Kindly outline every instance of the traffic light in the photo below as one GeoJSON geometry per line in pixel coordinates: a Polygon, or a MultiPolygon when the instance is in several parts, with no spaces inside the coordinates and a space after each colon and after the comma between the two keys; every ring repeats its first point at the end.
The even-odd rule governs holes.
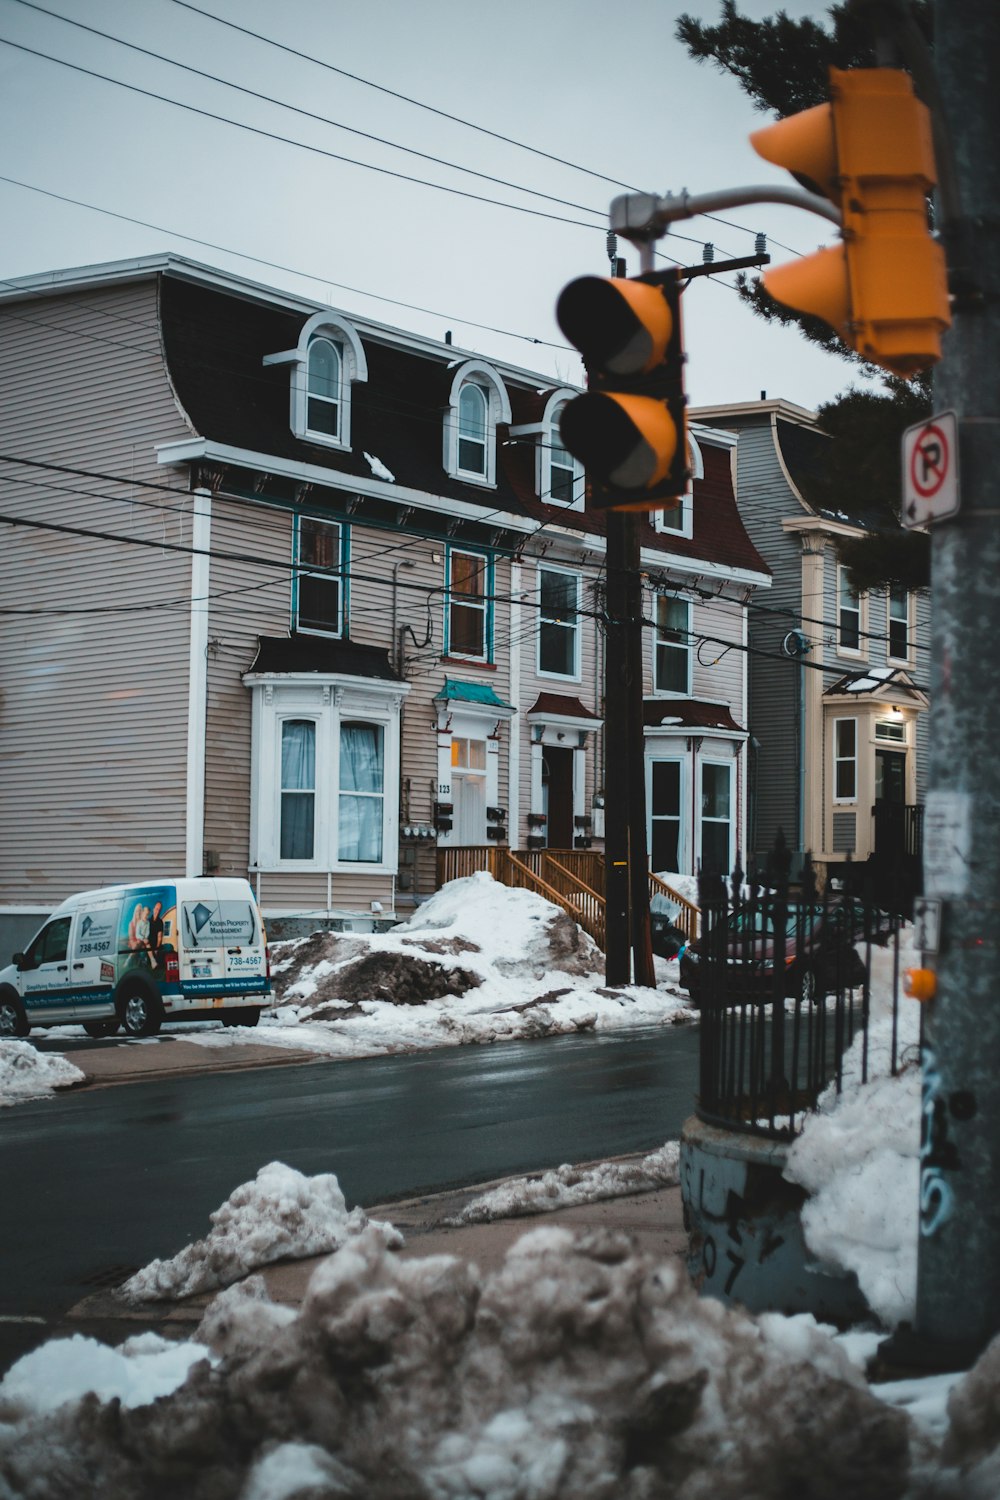
{"type": "Polygon", "coordinates": [[[929,111],[914,95],[910,76],[894,69],[841,70],[830,68],[831,102],[789,117],[749,136],[759,155],[789,171],[804,187],[831,200],[841,210],[843,243],[764,273],[764,286],[776,300],[796,310],[820,317],[864,358],[906,378],[940,359],[940,334],[951,322],[944,253],[928,230],[927,193],[937,182],[929,111]]]}
{"type": "Polygon", "coordinates": [[[685,491],[687,480],[687,442],[680,309],[680,283],[675,270],[619,280],[586,275],[567,284],[557,302],[557,319],[564,334],[583,355],[588,374],[588,391],[564,405],[559,423],[564,447],[584,464],[591,481],[592,504],[601,509],[645,511],[667,507],[685,491]]]}

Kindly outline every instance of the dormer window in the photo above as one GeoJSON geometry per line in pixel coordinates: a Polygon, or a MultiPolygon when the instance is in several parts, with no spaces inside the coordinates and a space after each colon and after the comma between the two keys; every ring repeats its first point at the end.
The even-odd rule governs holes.
{"type": "Polygon", "coordinates": [[[510,435],[514,440],[522,443],[533,442],[535,451],[535,489],[539,499],[546,503],[583,510],[585,487],[583,465],[566,449],[561,436],[560,419],[567,402],[579,395],[578,391],[568,387],[558,389],[548,394],[540,421],[511,426],[510,435]]]}
{"type": "Polygon", "coordinates": [[[458,468],[465,473],[487,477],[487,425],[488,403],[486,394],[480,386],[470,383],[462,388],[459,401],[458,468]]]}
{"type": "Polygon", "coordinates": [[[704,464],[700,446],[695,438],[688,433],[688,467],[691,473],[684,493],[675,503],[652,513],[654,530],[663,534],[690,538],[693,534],[694,480],[704,478],[704,464]]]}
{"type": "Polygon", "coordinates": [[[492,487],[496,485],[496,436],[498,423],[510,423],[511,411],[506,389],[496,372],[486,362],[470,360],[458,367],[453,378],[445,417],[443,461],[446,472],[454,478],[492,487]]]}
{"type": "Polygon", "coordinates": [[[308,358],[307,430],[336,439],[339,435],[340,422],[342,357],[340,347],[327,337],[317,337],[309,345],[308,358]]]}
{"type": "Polygon", "coordinates": [[[325,310],[310,317],[302,328],[296,348],[267,356],[262,360],[265,366],[288,364],[291,368],[290,397],[290,423],[293,433],[303,440],[343,450],[351,447],[351,410],[353,385],[368,379],[367,362],[362,344],[352,325],[338,315],[325,310]]]}

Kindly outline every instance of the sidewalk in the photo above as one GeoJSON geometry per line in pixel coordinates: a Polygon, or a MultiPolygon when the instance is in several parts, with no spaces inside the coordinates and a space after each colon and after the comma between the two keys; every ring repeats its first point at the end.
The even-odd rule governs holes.
{"type": "MultiPolygon", "coordinates": [[[[576,1231],[612,1229],[629,1233],[642,1251],[662,1260],[687,1253],[679,1186],[480,1224],[456,1225],[444,1222],[457,1217],[465,1205],[499,1183],[493,1182],[467,1189],[365,1207],[369,1218],[389,1221],[402,1232],[406,1245],[395,1253],[408,1258],[450,1254],[474,1263],[485,1275],[500,1267],[510,1246],[523,1235],[538,1226],[560,1226],[576,1231]]],[[[215,1292],[201,1294],[173,1304],[124,1305],[111,1290],[91,1294],[69,1311],[61,1331],[65,1336],[77,1331],[115,1343],[135,1332],[152,1329],[170,1337],[184,1338],[193,1334],[215,1292]]],[[[294,1308],[301,1303],[311,1274],[323,1256],[263,1268],[271,1299],[294,1308]]],[[[622,1162],[642,1159],[638,1156],[616,1159],[622,1162]]]]}

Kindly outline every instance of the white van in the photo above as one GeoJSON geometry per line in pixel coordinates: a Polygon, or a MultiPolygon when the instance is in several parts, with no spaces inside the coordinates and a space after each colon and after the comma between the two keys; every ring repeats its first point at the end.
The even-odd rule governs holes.
{"type": "Polygon", "coordinates": [[[269,956],[261,918],[249,883],[239,878],[189,878],[109,887],[72,896],[55,911],[23,953],[14,954],[14,962],[0,972],[0,1035],[26,1036],[32,1027],[81,1022],[90,1036],[111,1035],[121,1026],[132,1036],[154,1036],[164,1020],[221,1018],[225,1024],[256,1025],[262,1010],[272,1003],[269,956]]]}

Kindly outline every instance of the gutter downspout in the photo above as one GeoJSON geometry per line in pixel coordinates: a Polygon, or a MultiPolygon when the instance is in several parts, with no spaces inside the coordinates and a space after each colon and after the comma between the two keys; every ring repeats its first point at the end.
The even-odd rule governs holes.
{"type": "Polygon", "coordinates": [[[191,592],[189,638],[189,685],[186,768],[185,845],[185,872],[188,877],[198,877],[204,873],[205,784],[207,713],[207,662],[210,572],[211,516],[211,492],[203,487],[193,490],[192,531],[191,592]]]}

